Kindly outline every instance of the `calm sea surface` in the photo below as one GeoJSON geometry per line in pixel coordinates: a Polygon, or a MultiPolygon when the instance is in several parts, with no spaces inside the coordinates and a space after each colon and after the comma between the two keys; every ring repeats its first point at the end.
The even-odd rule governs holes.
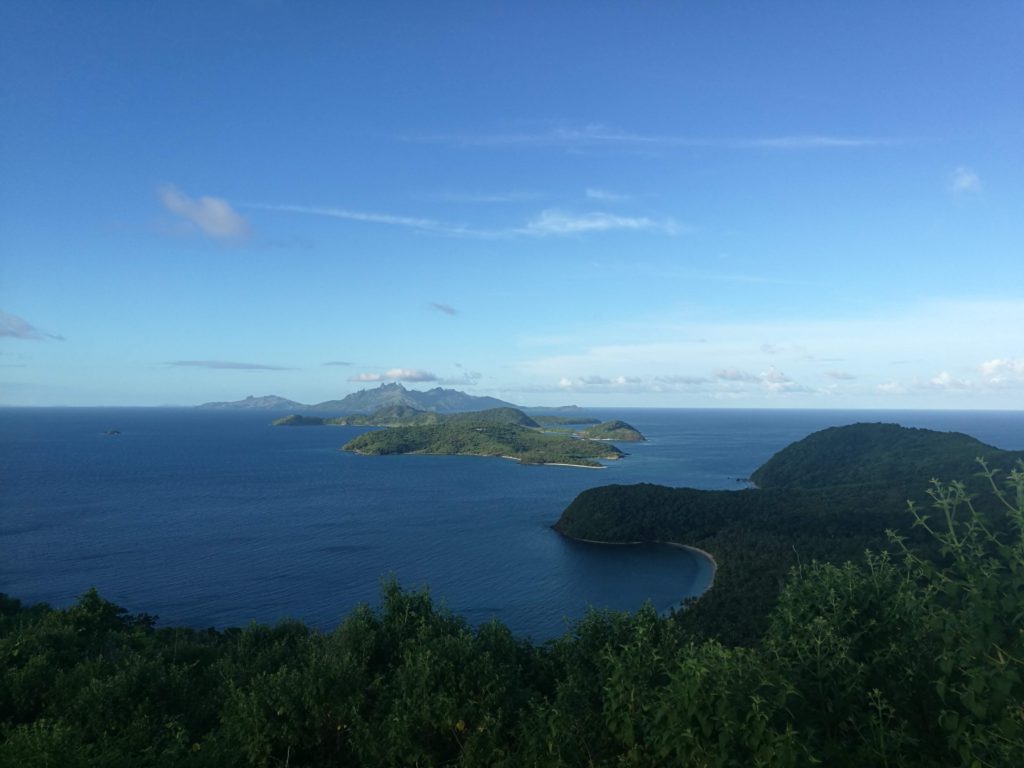
{"type": "Polygon", "coordinates": [[[632,455],[602,470],[523,466],[501,459],[417,456],[359,457],[337,450],[362,427],[274,428],[268,424],[278,414],[164,409],[0,409],[0,589],[25,601],[66,605],[91,586],[131,611],[159,614],[161,624],[226,627],[293,617],[330,629],[359,602],[376,603],[381,579],[393,574],[405,588],[428,585],[434,597],[475,623],[497,617],[521,634],[543,639],[559,634],[589,606],[632,610],[648,599],[659,610],[706,589],[710,576],[707,562],[681,549],[659,546],[611,547],[570,542],[549,529],[564,508],[581,490],[602,484],[647,482],[711,489],[734,489],[776,451],[818,429],[860,421],[879,421],[965,432],[1004,449],[1024,449],[1024,412],[879,412],[614,409],[593,414],[626,419],[649,437],[649,443],[621,446],[632,455]],[[118,438],[102,434],[113,427],[123,432],[118,438]]]}

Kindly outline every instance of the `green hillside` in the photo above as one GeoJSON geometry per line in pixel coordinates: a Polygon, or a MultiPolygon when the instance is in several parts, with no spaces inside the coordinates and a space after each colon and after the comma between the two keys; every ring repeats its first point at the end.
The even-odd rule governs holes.
{"type": "Polygon", "coordinates": [[[860,423],[822,430],[786,447],[754,472],[751,479],[759,488],[818,488],[831,486],[877,484],[918,484],[933,477],[959,477],[976,472],[975,458],[999,460],[1007,458],[1007,453],[964,434],[903,427],[895,424],[860,423]]]}

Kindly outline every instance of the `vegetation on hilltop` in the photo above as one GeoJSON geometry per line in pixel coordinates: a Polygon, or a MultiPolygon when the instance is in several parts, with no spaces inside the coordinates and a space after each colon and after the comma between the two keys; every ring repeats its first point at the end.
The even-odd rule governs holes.
{"type": "Polygon", "coordinates": [[[362,434],[345,445],[343,449],[366,455],[407,454],[425,454],[499,456],[517,459],[524,463],[539,464],[568,464],[580,466],[600,466],[598,459],[617,459],[625,454],[612,446],[562,435],[546,434],[532,428],[501,421],[467,419],[447,419],[437,424],[407,427],[396,427],[362,434]]]}
{"type": "Polygon", "coordinates": [[[896,424],[860,423],[821,430],[784,448],[753,473],[751,480],[761,488],[818,488],[848,485],[917,485],[933,477],[956,477],[973,467],[976,458],[1005,461],[1011,454],[964,434],[903,427],[896,424]]]}
{"type": "Polygon", "coordinates": [[[598,424],[583,431],[580,435],[586,439],[615,441],[622,442],[640,442],[645,441],[645,437],[634,427],[627,423],[619,420],[610,420],[598,424]]]}
{"type": "Polygon", "coordinates": [[[392,405],[380,408],[369,415],[363,414],[355,414],[325,420],[324,424],[346,426],[406,426],[436,423],[444,417],[434,412],[422,410],[405,405],[392,405]]]}
{"type": "Polygon", "coordinates": [[[72,608],[27,607],[0,595],[0,764],[24,766],[455,766],[648,767],[803,766],[932,768],[936,766],[1016,766],[1024,764],[1024,473],[1022,462],[1004,484],[991,472],[988,512],[980,510],[963,483],[931,486],[928,510],[912,506],[910,518],[932,545],[923,551],[894,535],[895,555],[869,553],[854,564],[803,563],[791,572],[761,637],[744,648],[695,639],[678,617],[662,619],[648,606],[632,614],[592,613],[551,644],[533,645],[495,621],[476,628],[433,604],[429,596],[386,584],[380,609],[358,608],[334,631],[320,634],[295,621],[222,632],[156,627],[152,616],[133,616],[89,591],[72,608]]]}

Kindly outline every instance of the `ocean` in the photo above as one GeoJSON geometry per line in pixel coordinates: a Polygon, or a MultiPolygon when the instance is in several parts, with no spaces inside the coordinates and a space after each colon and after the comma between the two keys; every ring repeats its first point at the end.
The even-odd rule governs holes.
{"type": "Polygon", "coordinates": [[[361,457],[338,450],[364,427],[271,427],[270,420],[281,414],[145,408],[0,409],[0,590],[24,601],[66,606],[91,587],[128,610],[159,615],[159,624],[223,628],[295,617],[324,630],[335,627],[358,603],[377,604],[382,580],[394,576],[405,589],[428,588],[435,600],[475,624],[498,618],[519,635],[545,640],[561,634],[590,607],[632,611],[648,601],[659,611],[706,590],[712,577],[708,562],[691,552],[663,545],[605,546],[569,541],[550,529],[562,510],[584,489],[604,484],[645,482],[710,489],[739,489],[754,469],[787,444],[823,427],[874,420],[967,433],[1000,448],[1024,449],[1024,412],[706,410],[594,409],[595,417],[625,419],[650,438],[646,443],[620,445],[630,456],[603,469],[525,466],[504,459],[426,456],[361,457]]]}

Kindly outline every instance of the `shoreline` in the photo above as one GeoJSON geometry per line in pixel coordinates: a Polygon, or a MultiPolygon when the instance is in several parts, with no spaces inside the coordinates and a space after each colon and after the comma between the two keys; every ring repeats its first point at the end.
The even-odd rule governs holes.
{"type": "MultiPolygon", "coordinates": [[[[697,555],[708,564],[710,571],[710,578],[708,584],[700,594],[696,596],[697,600],[713,588],[718,568],[718,564],[714,556],[705,550],[694,546],[670,541],[629,541],[623,542],[592,540],[570,535],[556,529],[560,535],[570,540],[584,543],[611,546],[632,546],[644,544],[653,544],[669,546],[683,549],[697,555]]],[[[685,598],[661,611],[661,616],[669,616],[672,612],[682,609],[685,599],[691,598],[685,598]]]]}

